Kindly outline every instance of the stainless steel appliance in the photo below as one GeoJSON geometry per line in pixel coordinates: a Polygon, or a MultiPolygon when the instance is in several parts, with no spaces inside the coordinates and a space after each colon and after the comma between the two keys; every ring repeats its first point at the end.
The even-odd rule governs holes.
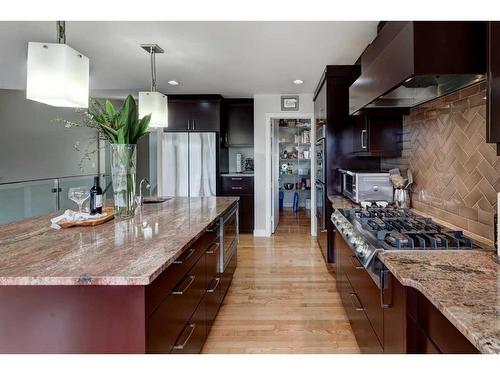
{"type": "Polygon", "coordinates": [[[220,219],[220,236],[221,246],[219,266],[219,272],[223,273],[226,272],[230,264],[236,262],[236,253],[239,240],[239,204],[236,205],[220,219]]]}
{"type": "Polygon", "coordinates": [[[383,288],[385,284],[385,273],[381,262],[377,259],[377,254],[383,251],[408,251],[427,250],[431,251],[448,250],[465,250],[478,249],[482,248],[461,232],[444,227],[427,218],[417,215],[407,209],[392,207],[383,208],[377,207],[363,209],[357,208],[349,210],[335,209],[331,219],[337,230],[351,248],[358,261],[368,272],[379,288],[383,288]]]}
{"type": "Polygon", "coordinates": [[[320,181],[324,183],[326,182],[325,179],[325,141],[324,137],[316,142],[316,180],[320,181]]]}
{"type": "Polygon", "coordinates": [[[218,265],[218,270],[220,277],[220,294],[225,295],[230,285],[237,266],[237,248],[239,240],[239,204],[236,205],[220,219],[220,244],[221,246],[218,265]]]}
{"type": "Polygon", "coordinates": [[[342,178],[342,191],[344,195],[356,203],[359,203],[365,201],[382,201],[393,202],[393,186],[390,180],[388,172],[378,171],[356,171],[342,170],[341,168],[342,178]]]}
{"type": "Polygon", "coordinates": [[[327,190],[326,185],[326,170],[325,165],[326,161],[325,134],[325,124],[321,124],[316,127],[316,166],[315,164],[316,174],[315,186],[316,192],[316,226],[317,242],[320,247],[325,260],[328,263],[333,263],[333,247],[329,246],[327,222],[326,215],[327,190]]]}
{"type": "Polygon", "coordinates": [[[160,183],[160,194],[164,196],[199,197],[216,195],[216,163],[217,151],[216,132],[166,132],[162,134],[161,157],[161,169],[158,174],[158,178],[160,183]]]}

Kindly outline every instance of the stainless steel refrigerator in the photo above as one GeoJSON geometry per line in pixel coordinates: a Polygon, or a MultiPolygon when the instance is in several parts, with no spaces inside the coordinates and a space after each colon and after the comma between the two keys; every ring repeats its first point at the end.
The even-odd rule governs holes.
{"type": "Polygon", "coordinates": [[[217,138],[215,132],[166,132],[162,134],[161,155],[161,195],[166,196],[195,197],[212,196],[216,196],[216,178],[217,138]]]}

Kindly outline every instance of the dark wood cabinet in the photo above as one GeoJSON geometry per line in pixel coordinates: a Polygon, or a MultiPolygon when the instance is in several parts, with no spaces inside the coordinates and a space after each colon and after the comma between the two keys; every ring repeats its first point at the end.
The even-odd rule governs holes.
{"type": "Polygon", "coordinates": [[[190,129],[191,114],[191,110],[192,102],[185,100],[180,100],[172,99],[170,96],[168,99],[168,130],[182,130],[186,131],[190,129]]]}
{"type": "Polygon", "coordinates": [[[367,110],[361,111],[350,117],[353,134],[353,152],[360,156],[373,156],[394,157],[401,156],[402,148],[402,137],[403,115],[407,113],[406,109],[400,110],[383,110],[367,110]]]}
{"type": "Polygon", "coordinates": [[[433,353],[437,352],[447,354],[469,354],[480,353],[477,349],[425,296],[415,289],[411,288],[407,288],[407,318],[409,327],[408,334],[408,353],[433,353]]]}
{"type": "Polygon", "coordinates": [[[254,225],[254,177],[242,175],[240,176],[221,176],[221,191],[223,196],[237,196],[240,198],[239,203],[239,231],[242,233],[253,233],[254,225]]]}
{"type": "Polygon", "coordinates": [[[253,146],[254,142],[254,104],[252,98],[244,98],[240,99],[225,99],[223,102],[223,119],[222,123],[223,131],[223,143],[225,147],[253,146]]]}
{"type": "Polygon", "coordinates": [[[221,115],[221,105],[222,97],[215,95],[182,95],[178,96],[168,96],[169,125],[168,130],[191,131],[220,131],[221,115]]]}
{"type": "Polygon", "coordinates": [[[478,351],[438,309],[418,291],[410,287],[405,287],[386,269],[381,269],[381,289],[376,285],[367,272],[357,260],[352,251],[340,234],[336,233],[335,238],[335,244],[337,255],[336,285],[341,297],[342,302],[359,346],[362,353],[386,353],[390,354],[413,353],[478,353],[478,351]]]}
{"type": "Polygon", "coordinates": [[[408,352],[407,337],[406,301],[406,288],[393,276],[385,270],[387,282],[386,288],[382,291],[383,302],[387,304],[387,308],[383,309],[383,341],[384,353],[391,354],[402,354],[408,352]]]}
{"type": "MultiPolygon", "coordinates": [[[[487,123],[486,136],[486,141],[492,143],[500,143],[500,51],[498,47],[500,40],[500,22],[488,22],[487,31],[487,108],[486,112],[487,116],[486,125],[487,123]]],[[[497,154],[499,151],[497,146],[497,148],[497,154]]]]}
{"type": "Polygon", "coordinates": [[[217,223],[193,244],[165,271],[151,284],[146,293],[148,309],[153,311],[147,322],[147,353],[162,353],[185,354],[200,353],[204,343],[218,312],[225,295],[221,289],[221,276],[219,270],[220,246],[219,225],[217,223]],[[165,295],[162,300],[161,291],[165,295]]]}
{"type": "Polygon", "coordinates": [[[340,234],[335,233],[335,243],[337,254],[337,286],[341,295],[341,298],[352,328],[362,353],[371,353],[375,354],[383,352],[380,335],[383,336],[383,313],[380,304],[378,289],[365,270],[355,258],[350,248],[340,234]]]}

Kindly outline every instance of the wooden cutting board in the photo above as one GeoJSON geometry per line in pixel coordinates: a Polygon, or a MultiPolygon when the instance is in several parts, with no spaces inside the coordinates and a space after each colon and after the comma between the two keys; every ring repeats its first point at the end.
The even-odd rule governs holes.
{"type": "Polygon", "coordinates": [[[114,207],[107,207],[103,209],[103,214],[106,215],[95,219],[91,219],[79,221],[61,221],[57,223],[61,228],[68,228],[78,226],[96,226],[104,223],[114,218],[114,207]]]}

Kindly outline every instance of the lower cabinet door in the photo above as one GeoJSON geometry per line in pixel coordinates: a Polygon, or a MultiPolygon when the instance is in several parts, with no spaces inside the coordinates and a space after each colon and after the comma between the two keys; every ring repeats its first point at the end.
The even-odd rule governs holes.
{"type": "Polygon", "coordinates": [[[203,299],[198,306],[192,317],[186,325],[176,341],[171,352],[173,354],[196,354],[201,353],[201,351],[205,342],[207,334],[206,317],[206,311],[205,300],[203,299]]]}
{"type": "Polygon", "coordinates": [[[239,207],[239,231],[242,233],[253,233],[254,227],[254,195],[248,195],[246,196],[240,196],[239,207]]]}

